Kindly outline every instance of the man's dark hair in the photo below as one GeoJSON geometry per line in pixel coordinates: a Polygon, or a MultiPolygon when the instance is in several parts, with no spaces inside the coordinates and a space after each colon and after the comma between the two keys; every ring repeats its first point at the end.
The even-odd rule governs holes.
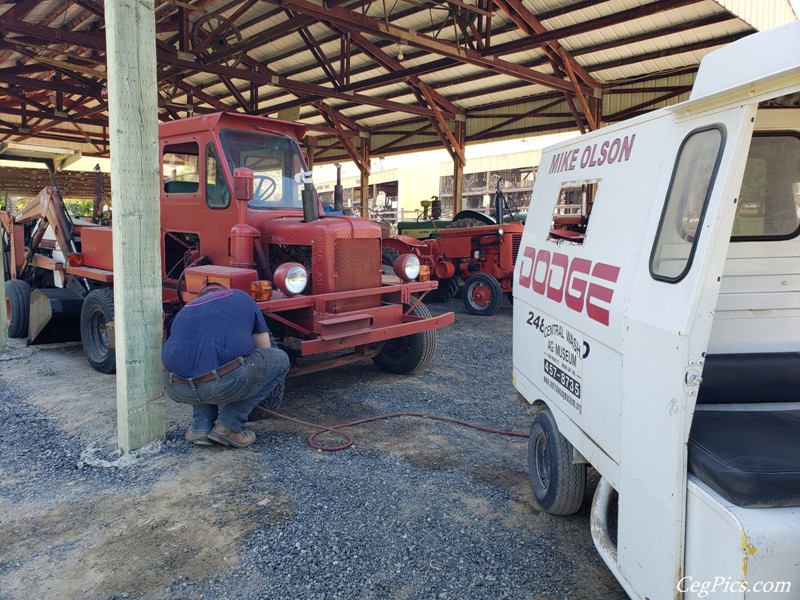
{"type": "Polygon", "coordinates": [[[207,282],[201,289],[197,297],[201,297],[209,293],[215,291],[229,289],[221,283],[217,282],[207,282]]]}

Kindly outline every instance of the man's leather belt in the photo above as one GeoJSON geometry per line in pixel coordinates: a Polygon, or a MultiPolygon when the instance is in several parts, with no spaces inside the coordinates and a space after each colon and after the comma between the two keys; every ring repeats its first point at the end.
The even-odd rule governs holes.
{"type": "Polygon", "coordinates": [[[182,384],[195,385],[216,379],[230,372],[244,364],[244,360],[241,356],[232,361],[206,374],[191,378],[184,378],[170,372],[167,373],[171,380],[182,384]]]}

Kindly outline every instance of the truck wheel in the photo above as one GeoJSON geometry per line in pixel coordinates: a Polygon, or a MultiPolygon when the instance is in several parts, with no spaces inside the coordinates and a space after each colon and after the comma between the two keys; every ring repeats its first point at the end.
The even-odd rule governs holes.
{"type": "Polygon", "coordinates": [[[31,288],[26,282],[18,279],[10,279],[4,283],[6,300],[6,315],[8,326],[8,336],[12,338],[20,338],[28,336],[31,288]]]}
{"type": "MultiPolygon", "coordinates": [[[[418,372],[426,368],[432,360],[436,345],[436,330],[430,330],[386,341],[381,351],[371,360],[384,371],[404,375],[418,372]]],[[[424,318],[431,318],[432,316],[428,308],[420,302],[409,314],[424,318]]],[[[407,310],[409,305],[404,305],[404,310],[407,310]]]]}
{"type": "Polygon", "coordinates": [[[499,308],[503,298],[501,287],[497,279],[490,275],[485,273],[475,273],[467,279],[462,291],[462,300],[468,311],[472,314],[483,316],[490,316],[497,312],[499,308]]]}
{"type": "Polygon", "coordinates": [[[109,288],[100,288],[87,293],[82,306],[80,326],[82,343],[85,355],[93,368],[100,372],[108,374],[114,373],[116,369],[116,359],[115,350],[111,346],[106,327],[108,323],[114,321],[114,305],[113,290],[109,288]]]}
{"type": "Polygon", "coordinates": [[[543,510],[551,514],[558,515],[569,515],[577,512],[583,502],[586,480],[586,464],[572,464],[572,446],[558,430],[554,417],[548,408],[536,413],[532,424],[528,444],[528,463],[531,482],[535,498],[543,510]]]}
{"type": "Polygon", "coordinates": [[[396,249],[390,248],[383,248],[381,253],[383,273],[389,275],[394,275],[395,273],[393,268],[394,260],[401,255],[396,249]]]}
{"type": "MultiPolygon", "coordinates": [[[[280,407],[284,398],[286,377],[284,377],[272,392],[262,401],[257,405],[267,409],[277,411],[280,407]]],[[[248,417],[248,421],[256,421],[266,419],[270,416],[259,410],[254,409],[248,417]]],[[[278,344],[276,339],[272,332],[269,333],[271,346],[277,348],[278,344]]]]}

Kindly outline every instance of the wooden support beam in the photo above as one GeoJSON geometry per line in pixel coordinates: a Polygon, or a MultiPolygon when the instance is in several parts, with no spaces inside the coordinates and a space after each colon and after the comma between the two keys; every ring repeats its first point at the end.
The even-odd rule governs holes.
{"type": "MultiPolygon", "coordinates": [[[[460,156],[454,159],[453,199],[453,216],[463,209],[463,181],[465,162],[460,156]]],[[[456,121],[456,135],[457,143],[463,148],[465,144],[466,136],[466,125],[465,121],[456,121]]]]}
{"type": "MultiPolygon", "coordinates": [[[[0,350],[4,349],[7,345],[8,339],[8,334],[6,306],[5,285],[1,285],[0,288],[0,350]]],[[[5,265],[5,260],[2,252],[0,254],[0,281],[5,282],[5,277],[4,273],[5,265]]],[[[3,208],[8,209],[8,195],[5,193],[5,201],[3,204],[3,208]]],[[[0,231],[4,228],[0,225],[0,231]]]]}
{"type": "Polygon", "coordinates": [[[115,280],[125,283],[115,287],[115,328],[116,332],[118,445],[125,451],[136,449],[165,434],[164,400],[160,358],[162,330],[160,243],[159,169],[157,117],[155,25],[154,0],[105,0],[105,9],[111,149],[112,195],[114,199],[113,246],[115,280]]]}

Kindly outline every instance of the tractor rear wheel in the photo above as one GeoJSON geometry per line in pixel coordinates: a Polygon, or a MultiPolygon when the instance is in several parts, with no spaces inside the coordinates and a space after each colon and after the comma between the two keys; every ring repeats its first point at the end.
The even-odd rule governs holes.
{"type": "Polygon", "coordinates": [[[115,349],[111,347],[111,341],[108,336],[107,324],[114,321],[114,303],[113,290],[109,288],[99,288],[88,293],[84,299],[81,314],[80,326],[82,343],[85,355],[93,368],[100,372],[108,374],[114,373],[116,369],[116,358],[115,349]]]}
{"type": "MultiPolygon", "coordinates": [[[[385,371],[393,373],[406,375],[418,372],[426,368],[431,361],[435,352],[436,342],[436,331],[432,329],[426,331],[386,341],[379,354],[373,357],[373,362],[379,367],[385,371]]],[[[409,314],[424,318],[431,318],[432,316],[429,310],[423,303],[419,303],[409,314]]],[[[404,311],[408,309],[409,305],[404,305],[404,311]]]]}
{"type": "Polygon", "coordinates": [[[31,289],[27,282],[17,279],[10,279],[4,283],[5,288],[6,306],[6,316],[8,327],[8,336],[12,338],[20,338],[28,336],[31,289]]]}
{"type": "Polygon", "coordinates": [[[475,273],[467,279],[462,291],[462,300],[468,311],[472,314],[483,316],[490,316],[497,312],[503,299],[502,289],[497,279],[486,273],[475,273]]]}
{"type": "Polygon", "coordinates": [[[544,409],[536,413],[531,427],[528,445],[528,462],[530,478],[535,498],[543,510],[553,515],[569,515],[578,511],[583,501],[586,482],[586,464],[572,464],[572,446],[560,432],[550,409],[544,409]]]}

